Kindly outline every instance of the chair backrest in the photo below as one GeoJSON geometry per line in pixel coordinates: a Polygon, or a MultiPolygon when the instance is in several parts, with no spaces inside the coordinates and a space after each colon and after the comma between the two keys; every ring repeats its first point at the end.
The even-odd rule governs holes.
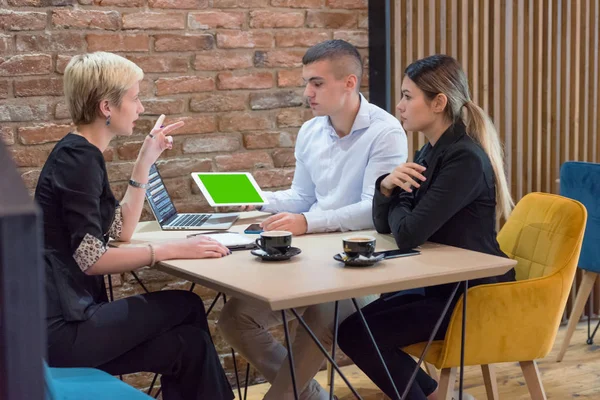
{"type": "Polygon", "coordinates": [[[520,200],[498,236],[501,249],[510,257],[518,261],[516,272],[516,279],[520,280],[544,277],[560,271],[564,276],[563,285],[570,287],[576,269],[580,246],[576,245],[581,239],[586,221],[586,209],[581,203],[561,196],[542,193],[532,193],[527,195],[520,200]]]}
{"type": "Polygon", "coordinates": [[[578,266],[583,269],[595,272],[600,273],[600,164],[581,162],[567,162],[562,165],[560,173],[560,189],[561,195],[579,201],[586,207],[588,214],[586,229],[584,236],[581,253],[578,266]]]}

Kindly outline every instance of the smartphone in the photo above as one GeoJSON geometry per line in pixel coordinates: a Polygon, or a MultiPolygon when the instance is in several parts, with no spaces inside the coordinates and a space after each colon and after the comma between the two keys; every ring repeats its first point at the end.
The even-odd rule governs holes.
{"type": "Polygon", "coordinates": [[[263,230],[260,226],[259,224],[252,224],[248,226],[244,231],[245,234],[259,234],[264,231],[263,230]]]}
{"type": "Polygon", "coordinates": [[[372,253],[376,256],[382,254],[384,255],[384,259],[388,259],[402,257],[411,256],[420,254],[419,250],[412,249],[408,250],[401,250],[398,249],[394,250],[383,251],[372,253]]]}

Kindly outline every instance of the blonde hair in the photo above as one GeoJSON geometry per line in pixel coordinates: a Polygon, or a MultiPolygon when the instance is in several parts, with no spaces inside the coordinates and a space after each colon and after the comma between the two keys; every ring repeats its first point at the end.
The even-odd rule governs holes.
{"type": "Polygon", "coordinates": [[[405,73],[425,94],[430,100],[439,94],[444,94],[448,100],[444,111],[447,118],[455,124],[460,118],[466,126],[467,134],[475,140],[483,149],[490,159],[495,176],[496,186],[496,213],[497,223],[503,217],[507,219],[514,205],[509,189],[505,173],[503,151],[498,134],[489,116],[478,106],[471,101],[466,76],[459,63],[452,57],[445,55],[434,55],[414,62],[406,68],[405,73]]]}
{"type": "Polygon", "coordinates": [[[74,56],[67,65],[64,75],[64,91],[68,108],[74,124],[78,126],[92,123],[99,116],[99,106],[101,101],[107,100],[112,104],[119,107],[126,92],[134,83],[143,79],[143,70],[131,61],[118,55],[106,52],[96,52],[74,56]]]}

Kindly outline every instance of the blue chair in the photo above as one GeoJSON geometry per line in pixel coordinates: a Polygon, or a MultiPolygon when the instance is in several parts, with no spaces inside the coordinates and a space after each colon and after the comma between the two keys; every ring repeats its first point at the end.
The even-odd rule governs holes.
{"type": "Polygon", "coordinates": [[[127,384],[107,373],[93,368],[51,368],[44,362],[46,389],[46,395],[45,400],[153,400],[153,398],[127,384]]]}
{"type": "MultiPolygon", "coordinates": [[[[568,347],[573,334],[595,282],[600,272],[600,164],[581,162],[567,162],[562,165],[560,173],[560,195],[580,201],[588,210],[588,217],[578,267],[583,270],[583,276],[570,317],[565,338],[557,357],[557,362],[561,361],[568,347]]],[[[588,344],[592,344],[594,335],[600,325],[596,326],[594,333],[590,335],[589,318],[588,314],[588,344]]]]}

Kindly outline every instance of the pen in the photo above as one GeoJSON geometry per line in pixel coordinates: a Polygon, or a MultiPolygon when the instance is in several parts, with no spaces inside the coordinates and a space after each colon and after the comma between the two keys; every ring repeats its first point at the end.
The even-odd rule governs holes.
{"type": "Polygon", "coordinates": [[[227,233],[229,232],[217,231],[207,231],[209,232],[204,232],[191,234],[187,235],[187,238],[190,238],[196,236],[202,235],[215,234],[227,233]]]}

